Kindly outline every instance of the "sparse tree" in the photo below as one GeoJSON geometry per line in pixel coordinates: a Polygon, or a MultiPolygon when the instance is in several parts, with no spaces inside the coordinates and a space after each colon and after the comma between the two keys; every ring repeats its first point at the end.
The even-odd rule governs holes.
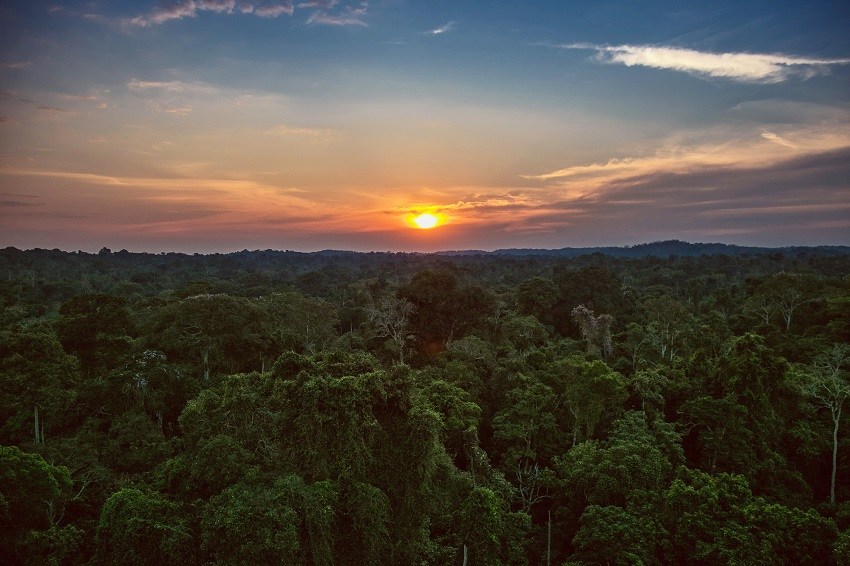
{"type": "Polygon", "coordinates": [[[613,322],[613,317],[606,314],[595,316],[593,311],[582,305],[577,306],[571,313],[574,321],[579,325],[582,335],[587,340],[587,350],[589,354],[606,358],[611,355],[613,349],[611,337],[611,326],[613,322]]]}
{"type": "Polygon", "coordinates": [[[399,356],[399,364],[404,364],[404,346],[409,337],[410,316],[416,309],[415,305],[406,299],[393,296],[382,299],[377,305],[368,307],[367,314],[377,336],[388,338],[392,343],[399,356]]]}
{"type": "Polygon", "coordinates": [[[833,424],[833,433],[832,468],[830,490],[830,502],[835,503],[835,494],[838,447],[838,434],[843,405],[850,395],[850,384],[847,369],[850,364],[850,345],[846,344],[836,345],[830,350],[815,357],[811,365],[804,369],[805,379],[800,387],[803,393],[819,405],[829,410],[833,424]]]}

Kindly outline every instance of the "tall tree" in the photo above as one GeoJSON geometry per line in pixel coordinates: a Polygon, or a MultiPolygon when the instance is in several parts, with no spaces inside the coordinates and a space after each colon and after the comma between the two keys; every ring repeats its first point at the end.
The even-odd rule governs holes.
{"type": "Polygon", "coordinates": [[[38,444],[43,442],[46,436],[59,432],[68,422],[80,379],[77,361],[73,356],[66,354],[54,334],[27,330],[16,332],[0,332],[0,441],[11,444],[24,444],[28,439],[38,444]]]}
{"type": "Polygon", "coordinates": [[[838,449],[839,445],[838,436],[844,402],[850,397],[850,379],[848,379],[848,369],[850,369],[850,344],[836,344],[831,349],[817,355],[810,365],[802,368],[802,378],[800,386],[802,392],[816,403],[829,411],[832,421],[832,466],[830,488],[830,502],[835,503],[835,495],[838,449]]]}
{"type": "Polygon", "coordinates": [[[404,364],[405,360],[404,354],[407,341],[411,338],[409,327],[411,315],[415,312],[416,306],[406,299],[394,296],[382,298],[378,303],[367,306],[367,316],[377,337],[387,338],[398,356],[398,364],[404,364]]]}
{"type": "Polygon", "coordinates": [[[613,316],[605,314],[597,316],[589,309],[583,305],[578,305],[571,313],[573,319],[580,328],[582,336],[586,341],[587,345],[587,350],[589,354],[606,358],[612,354],[613,350],[611,338],[611,326],[613,322],[613,316]]]}

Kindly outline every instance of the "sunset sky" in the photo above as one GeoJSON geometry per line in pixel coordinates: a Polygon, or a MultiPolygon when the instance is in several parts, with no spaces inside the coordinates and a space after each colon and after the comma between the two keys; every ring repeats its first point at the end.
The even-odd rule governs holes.
{"type": "Polygon", "coordinates": [[[850,3],[843,1],[715,1],[711,2],[383,0],[281,2],[277,0],[79,1],[6,0],[0,8],[0,247],[205,252],[251,249],[420,251],[633,244],[665,239],[757,245],[850,244],[850,3]],[[441,222],[428,231],[414,227],[413,214],[433,213],[441,222]]]}

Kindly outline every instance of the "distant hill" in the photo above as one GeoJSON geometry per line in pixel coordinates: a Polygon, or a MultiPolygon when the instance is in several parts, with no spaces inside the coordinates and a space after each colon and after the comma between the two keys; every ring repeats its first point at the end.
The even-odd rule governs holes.
{"type": "Polygon", "coordinates": [[[489,252],[477,250],[438,252],[438,255],[483,255],[506,256],[538,256],[572,258],[584,255],[599,254],[620,258],[636,258],[649,257],[668,258],[673,256],[688,257],[696,257],[704,255],[728,255],[732,256],[779,253],[790,255],[804,254],[823,255],[843,255],[850,254],[850,246],[792,246],[775,248],[744,246],[716,243],[691,243],[678,240],[669,240],[628,246],[614,247],[615,246],[549,249],[526,248],[522,249],[500,249],[489,252]]]}

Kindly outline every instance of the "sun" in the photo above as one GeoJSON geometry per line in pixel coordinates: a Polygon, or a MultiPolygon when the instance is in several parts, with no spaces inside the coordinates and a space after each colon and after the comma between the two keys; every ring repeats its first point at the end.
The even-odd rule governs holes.
{"type": "Polygon", "coordinates": [[[437,226],[439,222],[439,217],[433,214],[427,213],[423,213],[413,218],[413,222],[418,228],[423,229],[429,229],[433,228],[437,226]]]}

